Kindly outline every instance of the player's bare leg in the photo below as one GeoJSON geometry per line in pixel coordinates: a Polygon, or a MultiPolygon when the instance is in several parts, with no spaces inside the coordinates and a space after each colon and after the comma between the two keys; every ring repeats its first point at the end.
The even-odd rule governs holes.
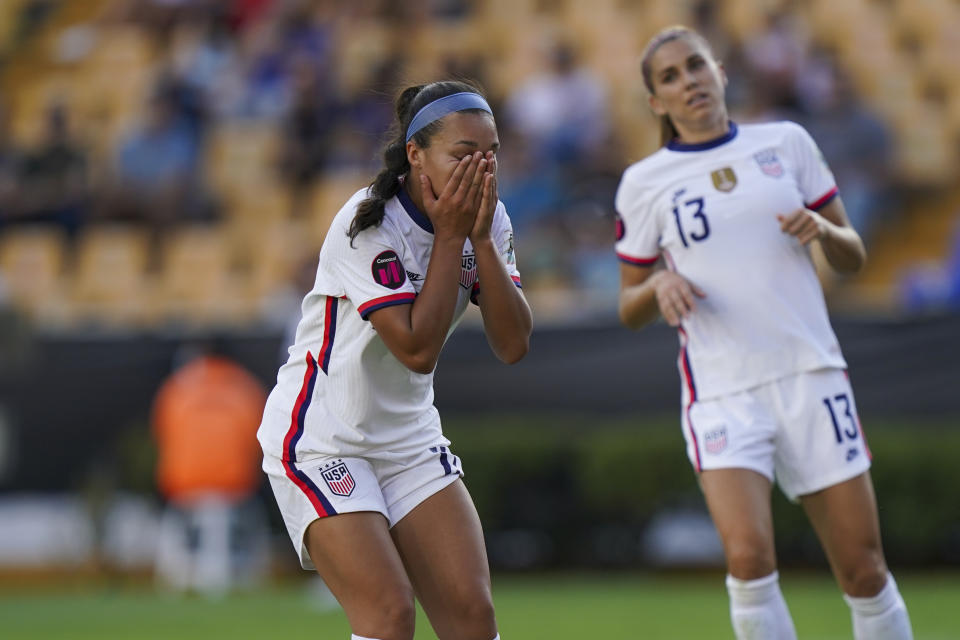
{"type": "Polygon", "coordinates": [[[730,597],[731,619],[738,640],[795,640],[796,635],[790,615],[779,587],[775,553],[771,505],[771,482],[763,475],[749,469],[732,468],[703,471],[700,475],[700,483],[713,520],[724,546],[728,569],[727,586],[730,597]]]}
{"type": "Polygon", "coordinates": [[[382,640],[413,640],[415,624],[415,610],[413,589],[389,532],[387,521],[382,514],[374,512],[356,512],[336,515],[316,520],[309,526],[305,535],[308,552],[319,573],[344,610],[354,634],[361,637],[382,640]]]}
{"type": "Polygon", "coordinates": [[[700,482],[711,516],[723,543],[729,573],[737,579],[746,580],[762,578],[776,570],[776,564],[771,506],[771,483],[765,476],[751,470],[737,468],[702,471],[700,475],[700,482]]]}
{"type": "Polygon", "coordinates": [[[429,618],[439,640],[493,640],[497,635],[488,564],[480,521],[467,489],[461,480],[457,480],[419,505],[393,527],[392,534],[414,586],[417,596],[429,618]]]}
{"type": "Polygon", "coordinates": [[[875,495],[869,472],[817,492],[801,497],[801,501],[822,544],[834,574],[852,609],[856,638],[903,640],[912,637],[905,605],[887,568],[882,549],[875,495]]]}

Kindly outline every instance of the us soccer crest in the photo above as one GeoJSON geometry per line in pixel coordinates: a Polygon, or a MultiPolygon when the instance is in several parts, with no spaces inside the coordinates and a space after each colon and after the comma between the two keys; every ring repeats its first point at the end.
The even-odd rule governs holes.
{"type": "Polygon", "coordinates": [[[708,453],[717,454],[723,451],[727,445],[727,432],[725,427],[721,427],[721,428],[708,432],[704,435],[704,448],[708,453]]]}
{"type": "Polygon", "coordinates": [[[767,149],[754,154],[754,158],[758,164],[760,169],[764,174],[775,178],[779,178],[784,175],[784,169],[777,156],[775,150],[771,149],[767,149]]]}
{"type": "Polygon", "coordinates": [[[477,278],[477,271],[475,254],[471,253],[462,255],[460,285],[466,289],[470,289],[473,285],[477,278]]]}
{"type": "Polygon", "coordinates": [[[716,189],[723,192],[729,192],[733,190],[737,184],[737,179],[736,175],[731,167],[725,167],[721,169],[713,171],[711,174],[713,184],[716,189]]]}
{"type": "Polygon", "coordinates": [[[345,463],[341,459],[321,469],[321,476],[327,485],[330,491],[335,495],[346,497],[350,496],[356,484],[350,472],[345,463]]]}

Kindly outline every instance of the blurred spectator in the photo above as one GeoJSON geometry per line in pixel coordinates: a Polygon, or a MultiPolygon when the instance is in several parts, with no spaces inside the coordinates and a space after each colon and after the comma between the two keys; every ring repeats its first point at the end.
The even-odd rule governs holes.
{"type": "Polygon", "coordinates": [[[185,23],[176,30],[171,44],[173,64],[176,73],[202,106],[202,113],[219,114],[229,111],[230,93],[235,90],[240,63],[237,45],[230,33],[226,15],[222,12],[212,12],[197,22],[185,23]]]}
{"type": "Polygon", "coordinates": [[[347,167],[374,174],[378,171],[382,160],[382,147],[394,118],[393,97],[397,87],[401,85],[401,74],[406,62],[402,52],[394,50],[383,59],[374,61],[367,70],[365,81],[354,91],[340,90],[341,97],[339,120],[335,128],[335,136],[330,147],[326,150],[329,164],[340,168],[347,167]]]}
{"type": "Polygon", "coordinates": [[[793,109],[796,101],[795,82],[806,58],[809,38],[795,12],[784,9],[772,11],[768,14],[764,31],[745,42],[744,51],[748,66],[756,73],[757,87],[767,92],[774,107],[782,109],[793,109]]]}
{"type": "Polygon", "coordinates": [[[894,191],[892,139],[887,127],[858,100],[849,77],[837,68],[825,52],[811,58],[811,63],[798,80],[799,94],[803,96],[807,116],[802,123],[816,140],[837,181],[848,217],[865,242],[869,242],[874,223],[892,209],[894,191]]]}
{"type": "Polygon", "coordinates": [[[186,221],[204,221],[212,219],[215,215],[202,180],[200,169],[200,136],[197,121],[183,111],[178,85],[164,83],[157,87],[149,100],[144,124],[122,140],[116,158],[116,174],[112,192],[106,204],[103,217],[110,219],[130,220],[147,224],[158,234],[173,224],[186,221]]]}
{"type": "Polygon", "coordinates": [[[300,65],[307,64],[324,81],[332,77],[333,69],[332,55],[333,47],[331,27],[326,21],[326,12],[312,10],[308,2],[296,0],[284,6],[274,19],[263,21],[252,26],[245,37],[245,63],[241,93],[235,115],[254,118],[279,119],[290,107],[294,94],[294,73],[300,65]]]}
{"type": "Polygon", "coordinates": [[[565,43],[556,43],[549,53],[549,68],[529,78],[514,89],[506,100],[506,115],[512,129],[524,132],[534,149],[536,163],[544,162],[562,166],[570,164],[588,165],[602,149],[609,133],[609,121],[606,88],[602,81],[592,70],[579,64],[574,48],[565,43]]]}
{"type": "Polygon", "coordinates": [[[290,107],[281,122],[280,170],[291,191],[293,212],[295,216],[303,215],[309,205],[309,196],[328,159],[337,122],[337,106],[330,91],[325,91],[315,68],[305,56],[297,56],[292,62],[292,99],[290,107]]]}
{"type": "Polygon", "coordinates": [[[18,174],[22,153],[15,144],[11,136],[9,114],[4,104],[0,101],[0,230],[16,215],[18,207],[17,198],[18,194],[17,185],[18,174]]]}
{"type": "Polygon", "coordinates": [[[165,381],[155,398],[152,427],[158,450],[157,481],[161,494],[169,502],[160,527],[156,563],[157,578],[165,585],[180,591],[193,589],[208,595],[221,595],[240,582],[256,578],[263,562],[263,521],[254,495],[260,483],[259,463],[261,454],[256,435],[266,398],[262,386],[252,375],[236,363],[219,354],[216,345],[208,343],[184,347],[179,356],[185,363],[165,381]]]}
{"type": "MultiPolygon", "coordinates": [[[[950,251],[943,264],[934,264],[915,267],[908,271],[900,284],[900,301],[912,312],[925,312],[960,311],[960,224],[958,224],[953,235],[950,251]]],[[[960,211],[957,218],[960,221],[960,211]]]]}
{"type": "Polygon", "coordinates": [[[79,143],[73,139],[69,128],[66,108],[61,104],[53,104],[48,109],[45,120],[44,138],[39,147],[24,153],[18,174],[19,210],[16,221],[26,223],[51,223],[61,226],[70,237],[74,236],[87,217],[91,193],[86,154],[79,143]]]}

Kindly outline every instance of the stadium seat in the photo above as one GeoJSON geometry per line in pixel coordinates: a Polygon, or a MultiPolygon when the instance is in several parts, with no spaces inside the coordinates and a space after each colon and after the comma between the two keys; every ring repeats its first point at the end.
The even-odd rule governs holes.
{"type": "Polygon", "coordinates": [[[218,126],[211,132],[205,159],[206,172],[218,194],[231,204],[239,201],[262,189],[264,185],[272,180],[276,171],[278,136],[276,124],[270,123],[236,121],[224,123],[218,126]]]}
{"type": "Polygon", "coordinates": [[[249,271],[250,275],[249,284],[252,295],[258,298],[268,295],[271,291],[284,286],[289,283],[305,260],[314,258],[319,252],[319,245],[310,240],[309,222],[302,220],[273,224],[261,229],[254,244],[249,249],[247,253],[250,257],[249,271]]]}
{"type": "Polygon", "coordinates": [[[44,226],[37,226],[7,230],[0,234],[0,277],[14,305],[32,317],[44,320],[55,320],[63,311],[64,280],[63,273],[67,255],[66,239],[60,230],[44,226]]]}
{"type": "Polygon", "coordinates": [[[148,259],[148,236],[146,231],[138,228],[118,226],[103,226],[88,229],[81,237],[77,248],[75,269],[70,294],[71,313],[77,320],[109,325],[141,324],[150,320],[150,311],[147,273],[148,259]]]}
{"type": "Polygon", "coordinates": [[[191,226],[175,230],[166,240],[162,251],[161,268],[157,275],[153,298],[156,309],[154,315],[162,321],[191,325],[235,323],[249,320],[252,303],[251,298],[243,293],[242,286],[232,268],[232,259],[228,238],[220,228],[212,226],[191,226]]]}

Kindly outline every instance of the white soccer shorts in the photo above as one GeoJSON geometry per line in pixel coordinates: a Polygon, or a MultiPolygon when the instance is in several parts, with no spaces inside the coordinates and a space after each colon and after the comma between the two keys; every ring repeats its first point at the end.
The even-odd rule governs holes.
{"type": "Polygon", "coordinates": [[[269,455],[264,456],[263,469],[267,474],[288,532],[304,569],[315,569],[306,549],[304,537],[308,526],[316,519],[343,513],[369,511],[382,513],[392,527],[423,501],[464,475],[460,461],[447,447],[437,445],[401,459],[392,453],[389,460],[372,457],[325,457],[291,463],[269,455]]]}
{"type": "Polygon", "coordinates": [[[690,401],[688,391],[684,390],[683,428],[689,460],[697,471],[725,468],[747,468],[755,471],[778,483],[786,496],[794,502],[800,496],[812,493],[854,477],[869,469],[871,457],[859,420],[850,383],[845,371],[840,369],[823,369],[790,376],[743,391],[713,399],[690,401]]]}

